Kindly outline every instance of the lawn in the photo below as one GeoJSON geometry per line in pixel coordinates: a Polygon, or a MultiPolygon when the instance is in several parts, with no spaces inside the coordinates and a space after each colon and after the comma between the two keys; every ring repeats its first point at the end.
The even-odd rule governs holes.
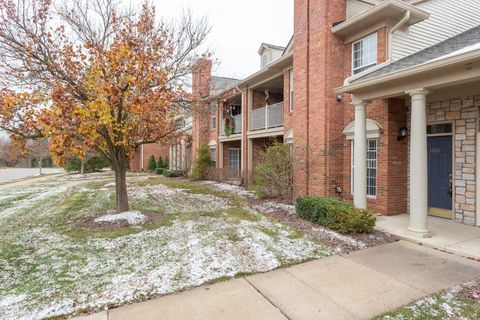
{"type": "Polygon", "coordinates": [[[112,174],[104,173],[81,176],[71,175],[0,191],[0,319],[37,319],[89,312],[142,300],[154,296],[167,294],[210,282],[257,272],[261,272],[311,259],[332,255],[332,250],[291,227],[275,222],[248,208],[244,200],[239,196],[192,182],[131,174],[128,180],[131,209],[139,211],[140,221],[110,220],[115,198],[112,174]]]}
{"type": "Polygon", "coordinates": [[[480,280],[476,280],[456,286],[419,300],[413,303],[375,318],[374,320],[441,320],[445,319],[460,320],[473,320],[480,319],[480,280]]]}

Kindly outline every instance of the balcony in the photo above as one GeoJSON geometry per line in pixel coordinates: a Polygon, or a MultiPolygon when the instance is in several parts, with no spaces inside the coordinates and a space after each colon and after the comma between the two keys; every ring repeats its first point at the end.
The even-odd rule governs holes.
{"type": "MultiPolygon", "coordinates": [[[[234,129],[232,135],[241,134],[242,130],[242,114],[238,114],[240,115],[233,116],[234,122],[234,129]]],[[[225,118],[223,118],[222,120],[221,118],[220,129],[220,135],[222,136],[226,136],[225,133],[225,118]]]]}
{"type": "Polygon", "coordinates": [[[282,127],[284,123],[284,117],[283,113],[284,107],[284,102],[273,104],[265,107],[252,110],[250,117],[250,125],[249,130],[252,131],[262,130],[280,127],[282,127]]]}

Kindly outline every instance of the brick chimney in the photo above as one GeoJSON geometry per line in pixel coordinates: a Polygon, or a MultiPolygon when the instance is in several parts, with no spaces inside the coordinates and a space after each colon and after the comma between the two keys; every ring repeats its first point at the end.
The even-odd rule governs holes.
{"type": "Polygon", "coordinates": [[[202,99],[208,97],[210,93],[210,88],[212,64],[211,60],[207,58],[199,58],[195,64],[192,71],[192,93],[196,96],[200,98],[200,100],[197,104],[194,113],[193,111],[192,134],[192,153],[191,158],[194,163],[196,160],[198,155],[198,151],[201,145],[208,143],[210,128],[209,126],[210,122],[210,112],[208,111],[208,103],[202,99]]]}
{"type": "Polygon", "coordinates": [[[193,68],[192,73],[192,91],[194,94],[198,94],[204,97],[209,95],[210,89],[211,74],[212,68],[212,63],[210,59],[202,57],[198,59],[193,68]]]}

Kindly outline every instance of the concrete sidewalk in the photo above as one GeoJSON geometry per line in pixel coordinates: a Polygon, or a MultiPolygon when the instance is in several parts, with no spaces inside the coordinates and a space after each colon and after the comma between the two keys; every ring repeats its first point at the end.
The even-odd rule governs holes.
{"type": "Polygon", "coordinates": [[[283,269],[197,288],[192,290],[114,309],[78,319],[89,320],[118,320],[122,319],[139,320],[196,319],[200,320],[223,319],[250,319],[254,320],[287,319],[293,320],[310,319],[367,319],[399,307],[422,297],[463,282],[480,277],[480,263],[403,241],[392,244],[360,251],[347,255],[329,257],[283,269]]]}
{"type": "Polygon", "coordinates": [[[454,222],[448,219],[434,217],[428,216],[428,226],[433,235],[429,238],[421,238],[407,230],[409,223],[409,214],[394,216],[378,216],[376,229],[398,236],[402,239],[427,246],[439,250],[469,258],[480,259],[480,227],[474,227],[454,222]]]}

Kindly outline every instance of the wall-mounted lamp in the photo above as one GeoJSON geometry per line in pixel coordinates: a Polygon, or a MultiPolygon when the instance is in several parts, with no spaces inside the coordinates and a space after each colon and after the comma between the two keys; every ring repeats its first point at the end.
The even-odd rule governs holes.
{"type": "Polygon", "coordinates": [[[342,101],[342,95],[341,94],[337,94],[336,97],[336,101],[338,102],[342,101]]]}
{"type": "Polygon", "coordinates": [[[403,140],[404,139],[408,136],[408,128],[406,126],[402,126],[399,131],[399,133],[397,139],[399,141],[403,140]]]}

